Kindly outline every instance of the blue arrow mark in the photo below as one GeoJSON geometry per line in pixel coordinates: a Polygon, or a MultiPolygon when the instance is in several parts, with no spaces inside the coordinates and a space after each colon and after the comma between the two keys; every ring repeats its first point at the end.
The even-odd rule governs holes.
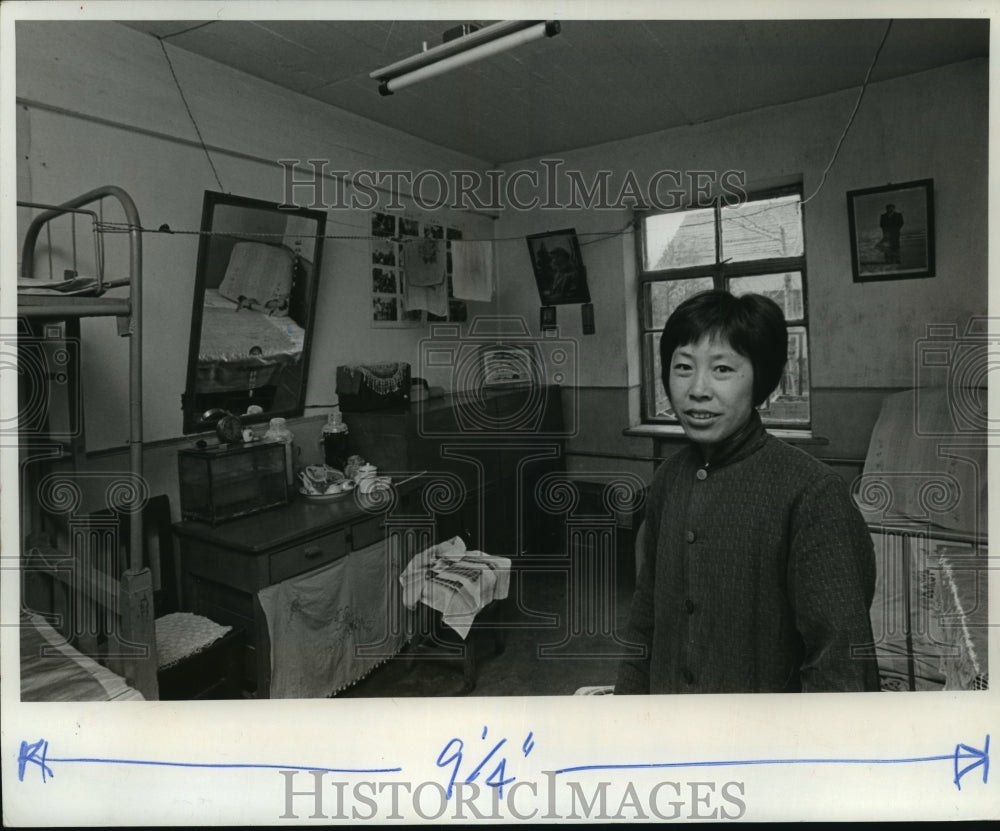
{"type": "Polygon", "coordinates": [[[954,764],[954,783],[960,791],[962,777],[982,766],[983,784],[988,782],[990,737],[987,733],[982,750],[960,743],[952,753],[928,756],[895,758],[789,758],[703,761],[625,764],[587,765],[568,767],[554,771],[556,775],[581,771],[653,769],[695,767],[753,766],[806,764],[855,764],[874,765],[919,763],[948,761],[954,764]]]}
{"type": "Polygon", "coordinates": [[[159,766],[170,767],[222,769],[262,769],[316,771],[329,773],[360,774],[399,773],[402,767],[380,768],[336,768],[316,766],[264,764],[254,763],[205,763],[131,759],[78,757],[74,758],[55,758],[48,755],[49,744],[47,740],[42,739],[34,743],[22,741],[18,758],[18,781],[23,781],[28,764],[37,765],[41,772],[43,782],[55,775],[49,763],[74,763],[159,766]]]}
{"type": "Polygon", "coordinates": [[[981,751],[964,744],[957,744],[954,755],[954,782],[957,788],[961,791],[961,778],[978,767],[982,766],[982,780],[985,785],[988,781],[989,761],[989,746],[990,738],[988,733],[985,738],[984,747],[981,751]],[[960,768],[960,761],[973,760],[968,764],[960,768]]]}

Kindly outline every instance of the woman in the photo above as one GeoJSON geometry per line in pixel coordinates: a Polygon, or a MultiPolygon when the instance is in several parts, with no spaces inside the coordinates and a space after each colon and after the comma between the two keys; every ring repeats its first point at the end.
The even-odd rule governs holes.
{"type": "Polygon", "coordinates": [[[651,484],[639,544],[645,553],[630,614],[628,639],[645,646],[645,657],[621,662],[616,694],[785,692],[878,690],[869,613],[875,582],[875,561],[870,537],[842,479],[818,460],[766,433],[756,410],[778,386],[787,358],[787,327],[780,307],[764,296],[708,291],[684,301],[667,320],[660,342],[662,379],[675,414],[691,443],[659,467],[651,484]]]}

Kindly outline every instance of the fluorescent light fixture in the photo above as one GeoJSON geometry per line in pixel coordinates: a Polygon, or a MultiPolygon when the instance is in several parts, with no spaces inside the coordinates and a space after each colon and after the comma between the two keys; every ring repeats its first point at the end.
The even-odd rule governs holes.
{"type": "Polygon", "coordinates": [[[390,95],[403,88],[454,69],[541,38],[556,36],[560,31],[560,24],[556,21],[504,21],[491,25],[370,73],[370,77],[380,81],[379,90],[382,95],[390,95]]]}

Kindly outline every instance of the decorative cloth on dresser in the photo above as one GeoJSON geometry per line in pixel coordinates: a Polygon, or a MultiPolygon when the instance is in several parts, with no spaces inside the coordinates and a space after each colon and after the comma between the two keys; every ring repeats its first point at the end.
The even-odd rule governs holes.
{"type": "Polygon", "coordinates": [[[506,598],[509,590],[511,559],[468,550],[460,537],[455,537],[415,555],[400,577],[403,605],[411,610],[420,602],[442,613],[442,621],[465,639],[471,628],[477,614],[492,601],[506,598]]]}
{"type": "Polygon", "coordinates": [[[271,676],[270,697],[275,698],[318,698],[327,697],[357,682],[377,666],[398,653],[404,641],[404,633],[390,631],[389,623],[398,617],[390,612],[389,605],[398,594],[392,585],[398,572],[390,573],[386,542],[380,542],[341,558],[327,566],[270,586],[260,591],[258,597],[266,617],[271,646],[271,676]]]}
{"type": "Polygon", "coordinates": [[[384,362],[375,364],[338,367],[336,389],[338,395],[358,395],[364,387],[382,396],[399,391],[409,381],[409,365],[404,362],[384,362]]]}

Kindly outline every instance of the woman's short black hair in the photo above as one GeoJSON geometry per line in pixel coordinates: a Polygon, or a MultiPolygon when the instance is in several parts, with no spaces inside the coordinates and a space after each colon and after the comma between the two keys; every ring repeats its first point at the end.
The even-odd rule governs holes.
{"type": "Polygon", "coordinates": [[[718,337],[728,342],[732,349],[750,360],[753,368],[753,406],[760,406],[777,387],[787,361],[787,325],[781,308],[773,300],[758,294],[745,294],[737,296],[723,290],[709,290],[690,297],[676,308],[665,324],[660,341],[662,382],[669,395],[669,382],[671,361],[675,348],[699,342],[706,335],[718,337]]]}

